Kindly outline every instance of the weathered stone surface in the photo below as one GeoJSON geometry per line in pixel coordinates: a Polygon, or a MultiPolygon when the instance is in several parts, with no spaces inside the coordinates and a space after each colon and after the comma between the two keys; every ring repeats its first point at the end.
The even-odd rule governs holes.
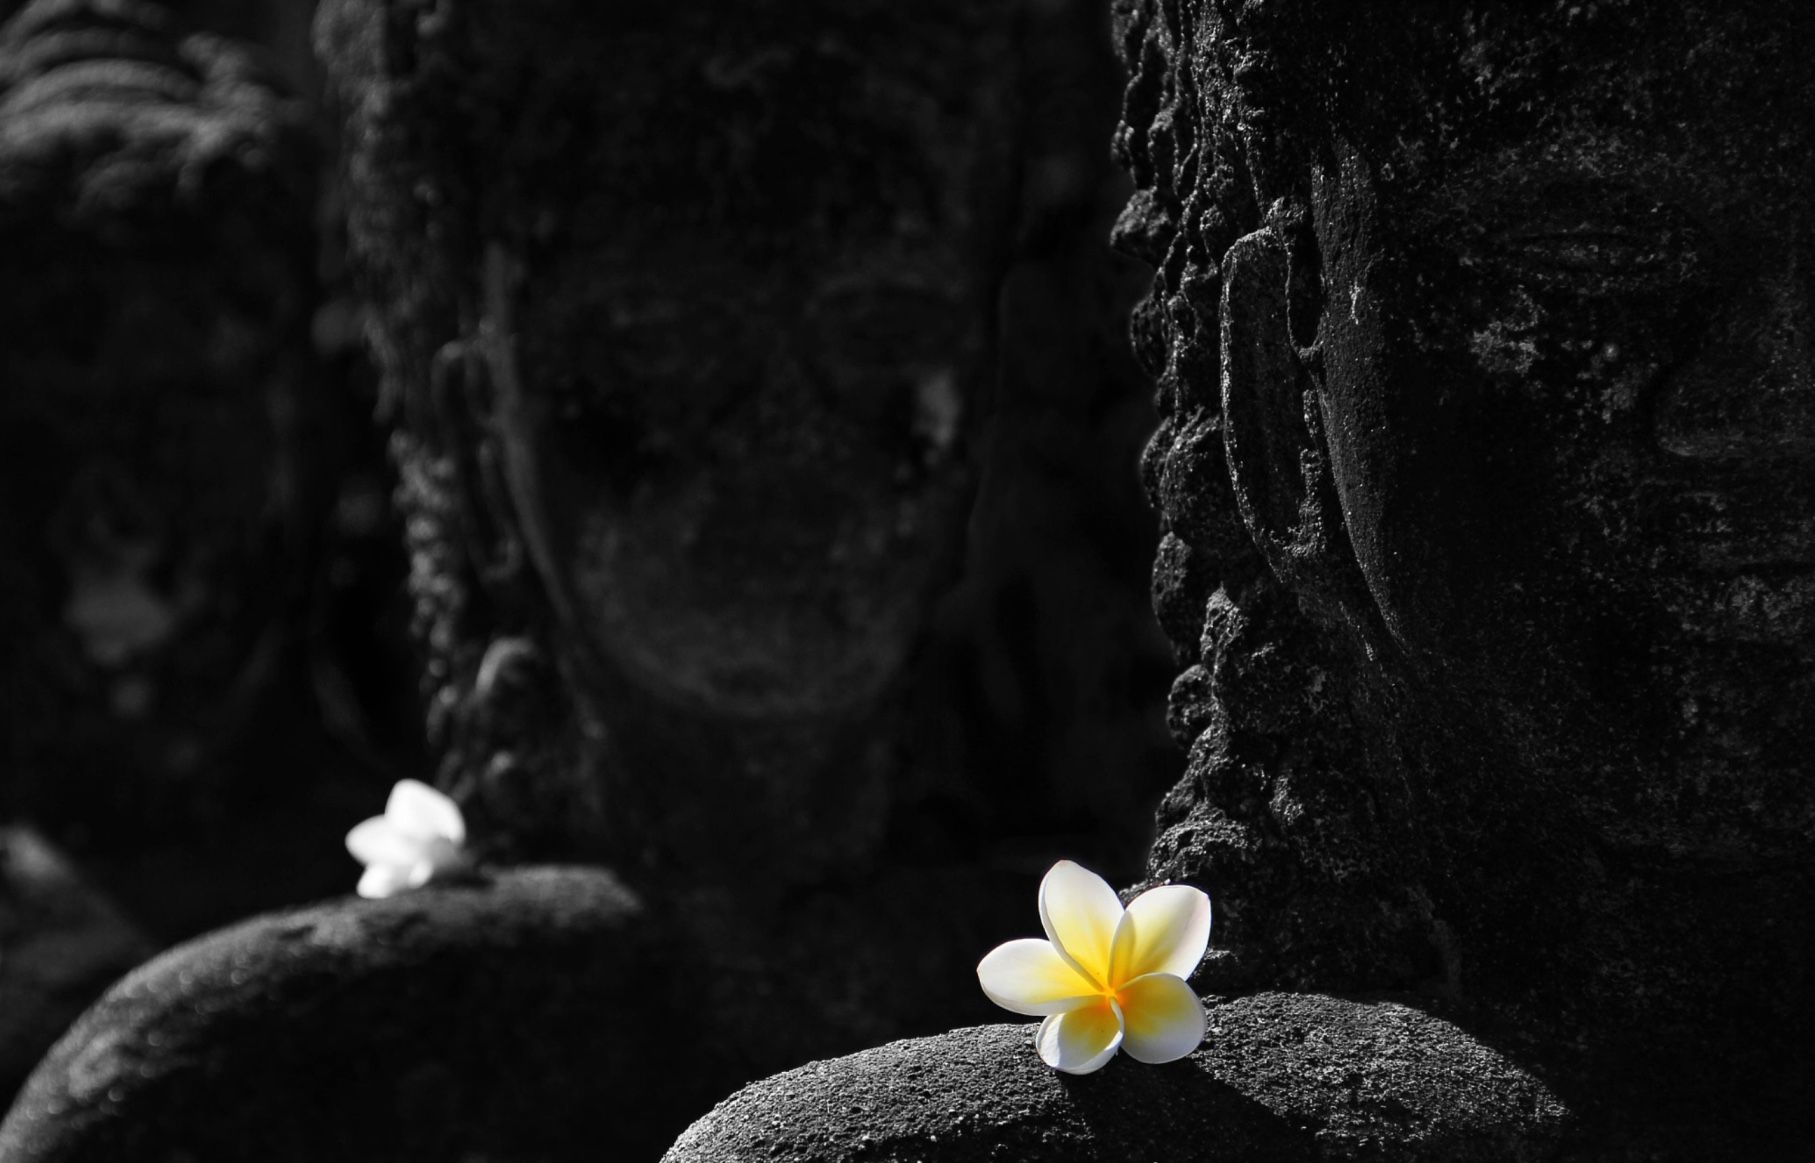
{"type": "Polygon", "coordinates": [[[1049,1163],[1120,1163],[1127,1160],[1390,1160],[1400,1163],[1553,1159],[1567,1119],[1562,1106],[1542,1083],[1456,1025],[1398,1003],[1348,1001],[1324,996],[1264,993],[1209,1005],[1210,1036],[1202,1049],[1183,1061],[1156,1068],[1116,1059],[1095,1076],[1069,1077],[1045,1068],[1032,1048],[1032,1025],[991,1025],[885,1046],[833,1061],[815,1063],[747,1087],[690,1128],[665,1156],[666,1163],[720,1163],[757,1158],[799,1163],[1037,1159],[1049,1163]]]}
{"type": "MultiPolygon", "coordinates": [[[[1331,1081],[1276,1037],[1230,1066],[1230,1089],[1336,1129],[1322,1142],[1188,1133],[1158,1149],[1140,1125],[1093,1137],[1071,1108],[1030,1096],[1109,1091],[1114,1072],[1070,1083],[1044,1074],[1031,1055],[977,1072],[975,1102],[948,1099],[978,1031],[820,1065],[753,1088],[683,1139],[677,1159],[755,1148],[763,1115],[782,1111],[808,1130],[779,1141],[799,1158],[924,1157],[955,1141],[954,1156],[1273,1158],[1381,1151],[1384,1158],[1467,1157],[1468,1148],[1364,1127],[1391,1110],[1446,1111],[1488,1155],[1605,1160],[1739,1160],[1803,1154],[1814,1054],[1815,865],[1815,624],[1808,599],[1815,542],[1815,308],[1809,287],[1815,15],[1796,2],[1344,4],[1297,0],[1118,0],[1115,29],[1130,76],[1115,150],[1137,185],[1114,238],[1156,272],[1131,328],[1138,358],[1158,378],[1162,423],[1141,467],[1166,529],[1154,571],[1155,607],[1181,661],[1171,725],[1191,746],[1186,775],[1164,800],[1146,882],[1195,882],[1216,900],[1218,930],[1200,979],[1216,990],[1295,989],[1230,1003],[1317,1007],[1316,993],[1404,992],[1452,1015],[1434,1057],[1437,1104],[1393,1107],[1403,1074],[1351,1025],[1355,1089],[1388,1098],[1355,1124],[1320,1098],[1331,1081]],[[1543,1128],[1495,1087],[1469,1088],[1481,1043],[1509,1077],[1544,1079],[1543,1128]],[[929,1096],[894,1086],[890,1070],[920,1056],[956,1063],[929,1096]],[[1027,1109],[1033,1117],[966,1138],[967,1119],[1027,1109]]],[[[1207,1095],[1174,1110],[1180,1124],[1221,1108],[1207,1095]]]]}
{"type": "Polygon", "coordinates": [[[121,982],[86,1015],[38,1069],[0,1137],[0,1159],[113,1159],[115,1151],[193,1151],[198,1159],[234,1159],[281,1136],[299,1136],[295,1158],[589,1157],[608,1146],[652,1155],[713,1101],[750,1080],[811,1060],[991,1016],[974,980],[975,951],[1026,920],[1027,871],[958,866],[900,869],[774,900],[749,887],[641,898],[603,871],[535,867],[374,902],[344,900],[256,919],[173,949],[121,982]],[[433,1099],[424,1127],[391,1126],[392,1112],[433,1099]],[[218,1101],[240,1112],[225,1118],[210,1112],[218,1101]]]}
{"type": "Polygon", "coordinates": [[[1015,151],[1003,149],[1015,76],[981,62],[1013,59],[1006,14],[959,4],[910,13],[888,4],[759,4],[728,18],[713,4],[632,9],[562,0],[507,5],[344,0],[323,7],[318,40],[348,122],[346,183],[352,250],[373,308],[375,346],[393,408],[434,737],[452,786],[498,853],[586,853],[630,870],[708,883],[752,862],[800,882],[874,854],[905,769],[897,695],[956,559],[973,477],[969,446],[992,358],[990,333],[1015,151]]]}
{"type": "Polygon", "coordinates": [[[348,217],[394,421],[440,780],[461,798],[498,854],[584,854],[636,875],[710,883],[754,862],[800,884],[874,860],[897,843],[951,850],[955,837],[1003,825],[1034,833],[1109,818],[1123,852],[1145,842],[1142,795],[1164,782],[1150,696],[1164,649],[1145,621],[1132,554],[1149,527],[1124,467],[1148,419],[1126,358],[1104,331],[1133,289],[1097,239],[1124,190],[1100,155],[1113,107],[1114,69],[1088,6],[847,3],[678,4],[634,11],[567,0],[505,5],[337,0],[322,7],[319,46],[346,120],[348,217]]]}
{"type": "Polygon", "coordinates": [[[0,1129],[0,1156],[10,1163],[144,1159],[222,1160],[575,1159],[649,1157],[728,1083],[690,1060],[706,1019],[694,1007],[699,978],[667,927],[613,877],[591,869],[531,868],[501,874],[487,884],[442,886],[381,901],[343,900],[257,919],[171,950],[125,977],[76,1025],[42,1064],[0,1129]]]}
{"type": "Polygon", "coordinates": [[[43,1068],[0,1143],[32,1160],[185,1152],[204,1157],[564,1157],[658,1144],[734,1085],[802,1061],[989,1015],[970,973],[978,952],[1025,916],[1041,863],[976,857],[977,801],[1026,829],[1127,814],[1139,780],[1102,737],[1158,738],[1141,686],[1090,668],[1076,641],[1117,651],[1128,614],[1102,594],[1141,572],[1135,557],[1102,565],[1095,545],[1140,541],[1112,474],[1143,423],[1139,398],[1115,390],[1123,359],[1096,333],[1118,293],[1080,215],[1101,213],[1101,151],[1073,136],[1084,87],[1055,84],[1042,93],[1044,149],[1026,187],[1032,264],[1003,303],[1023,358],[1005,373],[1020,472],[998,471],[990,559],[962,614],[934,610],[964,533],[983,390],[999,374],[992,350],[1018,140],[1008,118],[1019,76],[1009,8],[775,3],[727,16],[722,5],[330,4],[321,25],[323,51],[348,114],[351,224],[395,424],[433,731],[483,852],[621,855],[627,879],[664,895],[611,946],[552,958],[574,918],[531,906],[511,873],[491,903],[460,887],[378,907],[352,902],[256,921],[174,951],[102,1003],[43,1068]],[[1041,753],[1064,755],[1072,800],[1044,814],[1041,753]],[[483,991],[490,990],[470,1038],[451,1046],[435,1022],[483,991]],[[1007,705],[992,740],[967,738],[973,695],[1007,705]],[[950,629],[963,616],[984,623],[1020,674],[950,629]],[[326,1087],[303,1083],[354,1043],[362,1066],[326,1087]],[[638,1033],[672,1021],[686,1060],[662,1059],[638,1033]],[[600,1032],[595,990],[635,1012],[600,1032]],[[1093,507],[1075,516],[1043,490],[1054,479],[1093,507]],[[953,820],[894,812],[938,794],[953,820]],[[382,1123],[398,1107],[434,1116],[415,1128],[382,1123]],[[471,934],[509,915],[496,946],[471,934]],[[1053,304],[1096,321],[1069,327],[1053,304]],[[643,976],[626,989],[616,956],[643,976]]]}
{"type": "Polygon", "coordinates": [[[1205,0],[1121,0],[1116,31],[1131,76],[1115,150],[1138,186],[1115,237],[1157,272],[1135,327],[1166,413],[1145,474],[1168,531],[1156,568],[1156,606],[1185,667],[1172,721],[1194,739],[1186,776],[1163,803],[1148,879],[1189,879],[1217,900],[1219,934],[1203,980],[1210,988],[1405,989],[1444,999],[1581,1111],[1589,1158],[1770,1158],[1799,1137],[1797,1108],[1815,1088],[1815,1010],[1801,986],[1814,973],[1815,643],[1808,596],[1815,551],[1815,308],[1806,279],[1815,79],[1807,6],[1787,2],[1381,5],[1205,0]]]}

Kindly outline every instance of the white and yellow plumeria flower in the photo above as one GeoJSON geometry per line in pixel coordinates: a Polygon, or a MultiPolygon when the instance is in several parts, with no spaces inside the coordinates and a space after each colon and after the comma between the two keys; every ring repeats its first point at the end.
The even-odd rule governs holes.
{"type": "Polygon", "coordinates": [[[1039,912],[1048,940],[1033,938],[1010,941],[991,951],[977,966],[979,982],[990,1000],[1016,1013],[1045,1017],[1036,1035],[1037,1051],[1047,1064],[1065,1073],[1086,1074],[1101,1068],[1121,1048],[1143,1063],[1165,1063],[1188,1055],[1203,1039],[1206,1021],[1200,1000],[1185,982],[1205,954],[1211,929],[1211,909],[1208,895],[1190,886],[1165,885],[1141,894],[1124,909],[1113,889],[1099,876],[1070,861],[1060,861],[1046,874],[1039,889],[1039,912]]]}
{"type": "Polygon", "coordinates": [[[419,781],[408,779],[397,782],[388,798],[384,815],[368,819],[355,826],[345,838],[350,853],[367,867],[356,888],[361,897],[382,898],[403,890],[417,888],[439,875],[466,867],[464,819],[457,805],[446,795],[419,781]]]}

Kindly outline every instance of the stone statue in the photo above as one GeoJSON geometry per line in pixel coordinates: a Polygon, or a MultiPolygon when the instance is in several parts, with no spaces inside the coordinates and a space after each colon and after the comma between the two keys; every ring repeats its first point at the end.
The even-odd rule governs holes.
{"type": "Polygon", "coordinates": [[[1003,12],[954,5],[932,21],[880,4],[759,4],[730,19],[712,4],[630,12],[574,2],[455,6],[421,22],[394,4],[347,0],[322,10],[321,51],[348,118],[350,241],[373,306],[373,339],[389,392],[439,782],[461,800],[486,858],[603,862],[667,905],[652,910],[726,965],[702,984],[721,1016],[722,1043],[706,1052],[730,1080],[888,1036],[919,991],[899,991],[891,1008],[861,1001],[888,990],[894,957],[875,948],[873,983],[827,985],[849,996],[830,1008],[809,1007],[762,1039],[777,994],[813,989],[859,932],[896,948],[914,925],[869,926],[857,901],[885,897],[975,931],[941,876],[906,878],[880,858],[925,779],[903,699],[937,599],[950,585],[973,487],[972,440],[993,361],[992,312],[1011,215],[1015,73],[983,62],[1011,58],[1013,25],[1003,12]]]}
{"type": "Polygon", "coordinates": [[[1009,131],[1011,83],[965,65],[1005,46],[1006,23],[980,15],[921,22],[876,6],[763,5],[727,22],[715,8],[616,16],[569,4],[468,5],[397,32],[391,4],[330,5],[321,22],[324,52],[350,118],[353,243],[379,307],[377,347],[390,389],[435,720],[447,781],[488,824],[496,854],[599,856],[662,878],[711,881],[757,860],[783,885],[811,880],[873,852],[885,822],[892,765],[885,708],[949,573],[971,485],[966,445],[988,361],[988,305],[1007,211],[1007,157],[980,145],[1009,131]],[[467,156],[490,158],[483,176],[461,167],[467,156]]]}
{"type": "Polygon", "coordinates": [[[1072,1080],[1042,1075],[1021,1027],[960,1031],[794,1072],[749,1089],[685,1135],[668,1158],[693,1163],[750,1151],[756,1114],[801,1128],[774,1148],[778,1159],[1046,1157],[1747,1159],[1788,1157],[1815,1084],[1809,981],[1815,900],[1815,365],[1809,212],[1814,18],[1793,3],[1343,5],[1211,0],[1128,0],[1115,7],[1129,85],[1115,150],[1137,185],[1115,241],[1158,272],[1132,327],[1138,355],[1158,379],[1163,419],[1143,466],[1166,528],[1155,569],[1155,606],[1186,668],[1172,689],[1171,725],[1191,754],[1185,777],[1163,802],[1147,877],[1203,886],[1217,902],[1217,930],[1196,984],[1213,994],[1207,1047],[1186,1064],[1072,1080]],[[913,1071],[976,1100],[931,1114],[888,1080],[913,1071]]]}
{"type": "Polygon", "coordinates": [[[0,282],[8,324],[0,346],[1,536],[8,548],[0,575],[8,648],[0,673],[7,700],[0,816],[28,816],[76,844],[131,848],[149,835],[192,836],[274,791],[309,717],[298,713],[296,613],[307,593],[304,560],[331,498],[308,331],[314,302],[316,145],[306,110],[234,43],[182,29],[157,5],[43,0],[19,7],[0,31],[0,282]]]}
{"type": "Polygon", "coordinates": [[[43,1],[0,8],[0,299],[8,322],[0,339],[0,654],[0,828],[0,1099],[3,1103],[65,1026],[112,980],[156,947],[106,899],[123,882],[129,897],[148,879],[167,890],[157,925],[212,924],[270,899],[269,887],[240,882],[201,902],[191,890],[210,870],[177,859],[149,878],[136,871],[158,855],[220,842],[223,817],[253,836],[273,802],[293,829],[286,790],[306,784],[322,749],[296,632],[312,575],[305,564],[331,497],[309,326],[314,303],[316,145],[307,113],[239,44],[186,30],[157,5],[43,1]],[[78,870],[60,849],[111,862],[78,870]]]}
{"type": "Polygon", "coordinates": [[[484,875],[381,902],[344,901],[257,919],[169,952],[119,985],[52,1051],[0,1133],[0,1157],[51,1161],[168,1144],[207,1158],[237,1158],[263,1135],[300,1158],[523,1152],[536,1158],[652,1157],[711,1102],[752,1077],[990,1012],[964,976],[973,952],[1021,911],[1014,862],[934,834],[927,802],[976,795],[916,712],[933,698],[918,684],[972,512],[980,421],[997,378],[998,293],[1029,194],[1022,192],[1018,5],[772,2],[625,7],[570,0],[421,6],[388,0],[337,0],[322,9],[318,43],[346,121],[346,202],[401,484],[438,782],[461,801],[484,875]],[[298,1101],[293,1083],[354,1045],[361,1059],[298,1101]],[[233,1098],[194,1081],[228,1078],[233,1098]]]}

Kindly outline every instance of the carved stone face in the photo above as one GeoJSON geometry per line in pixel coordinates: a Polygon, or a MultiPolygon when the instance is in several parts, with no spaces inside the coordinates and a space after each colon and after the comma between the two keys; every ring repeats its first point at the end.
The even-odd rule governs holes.
{"type": "Polygon", "coordinates": [[[1622,39],[1598,39],[1595,27],[1483,38],[1466,61],[1419,65],[1429,89],[1380,99],[1335,144],[1316,175],[1314,220],[1323,266],[1323,412],[1343,511],[1367,587],[1392,637],[1435,683],[1512,724],[1534,769],[1576,764],[1602,844],[1741,862],[1804,843],[1810,809],[1807,757],[1815,737],[1815,313],[1815,92],[1787,40],[1787,5],[1716,11],[1712,4],[1622,39]]]}
{"type": "Polygon", "coordinates": [[[1196,880],[1217,896],[1228,956],[1205,972],[1314,990],[1401,988],[1461,1006],[1620,1127],[1652,1125],[1672,1153],[1678,1127],[1784,1124],[1806,1090],[1808,918],[1814,915],[1815,755],[1815,361],[1811,352],[1812,110],[1806,9],[1783,0],[1358,6],[1161,0],[1122,6],[1130,91],[1117,144],[1137,187],[1117,238],[1160,270],[1134,331],[1169,408],[1147,464],[1171,534],[1156,565],[1156,594],[1174,644],[1200,661],[1173,688],[1173,717],[1193,739],[1188,775],[1162,806],[1149,877],[1196,880]]]}
{"type": "Polygon", "coordinates": [[[45,788],[24,793],[40,819],[141,830],[149,820],[193,822],[218,808],[208,801],[265,761],[275,732],[306,721],[282,687],[291,647],[284,616],[299,595],[297,555],[320,513],[324,452],[305,436],[323,413],[301,386],[310,374],[306,313],[312,303],[309,160],[304,110],[256,76],[244,52],[219,38],[181,35],[158,8],[36,4],[14,15],[0,35],[0,106],[7,121],[0,170],[14,176],[0,195],[0,246],[12,259],[0,288],[11,327],[0,349],[0,484],[9,557],[0,577],[7,613],[20,624],[1,682],[17,697],[20,767],[45,788]]]}
{"type": "Polygon", "coordinates": [[[759,715],[832,708],[868,699],[899,668],[948,553],[968,489],[959,443],[982,341],[977,289],[954,245],[932,224],[904,224],[898,233],[825,243],[803,228],[791,260],[773,265],[736,260],[730,234],[671,253],[663,239],[630,239],[588,258],[625,275],[601,281],[592,335],[574,337],[588,388],[551,416],[542,453],[565,478],[569,574],[576,621],[601,654],[642,688],[711,709],[759,715]]]}
{"type": "Polygon", "coordinates": [[[897,52],[888,71],[865,65],[892,52],[867,25],[823,18],[814,34],[675,34],[617,44],[621,69],[639,79],[600,96],[597,186],[580,196],[581,236],[532,273],[523,290],[528,374],[543,403],[525,437],[540,471],[553,559],[578,633],[612,672],[670,704],[730,717],[808,717],[866,703],[900,668],[961,535],[970,478],[962,447],[986,352],[993,285],[979,250],[987,185],[980,163],[994,147],[970,76],[897,52]]]}

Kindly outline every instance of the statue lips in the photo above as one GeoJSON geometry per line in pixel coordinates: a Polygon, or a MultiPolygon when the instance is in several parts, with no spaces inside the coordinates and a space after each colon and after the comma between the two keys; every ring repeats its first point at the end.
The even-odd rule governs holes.
{"type": "Polygon", "coordinates": [[[731,471],[712,489],[697,480],[667,492],[646,487],[628,507],[590,509],[579,523],[573,571],[582,627],[604,658],[639,687],[674,702],[741,718],[770,718],[822,713],[864,705],[896,675],[912,644],[933,558],[929,539],[912,531],[935,522],[899,520],[912,501],[893,497],[885,483],[843,474],[836,493],[770,465],[767,472],[731,471]],[[785,524],[763,517],[764,508],[797,515],[785,524]]]}
{"type": "Polygon", "coordinates": [[[1634,539],[1642,546],[1658,546],[1647,553],[1650,576],[1661,582],[1659,595],[1692,636],[1712,641],[1815,644],[1815,489],[1815,467],[1781,461],[1756,463],[1684,462],[1640,488],[1634,539]]]}
{"type": "Polygon", "coordinates": [[[1652,535],[1665,535],[1687,547],[1693,566],[1711,572],[1771,566],[1815,565],[1815,492],[1808,483],[1815,466],[1727,466],[1699,463],[1657,478],[1641,487],[1638,518],[1652,535]]]}
{"type": "Polygon", "coordinates": [[[1660,587],[1663,599],[1691,636],[1716,642],[1815,647],[1815,567],[1801,566],[1749,570],[1728,578],[1685,579],[1660,587]]]}

